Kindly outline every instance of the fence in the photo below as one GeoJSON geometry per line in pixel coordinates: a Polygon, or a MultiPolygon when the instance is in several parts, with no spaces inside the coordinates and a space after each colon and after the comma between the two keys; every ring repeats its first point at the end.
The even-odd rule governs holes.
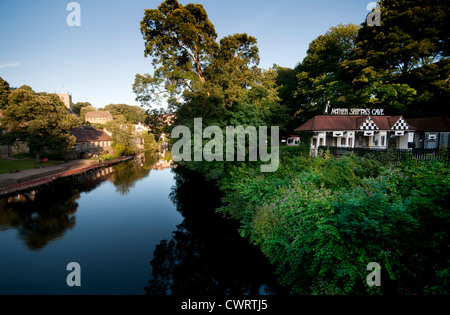
{"type": "Polygon", "coordinates": [[[348,154],[360,156],[373,156],[386,161],[391,161],[396,164],[405,159],[413,159],[422,161],[440,160],[446,162],[448,166],[450,163],[450,149],[380,149],[358,148],[345,148],[329,146],[319,146],[319,152],[328,150],[334,156],[342,156],[348,154]]]}

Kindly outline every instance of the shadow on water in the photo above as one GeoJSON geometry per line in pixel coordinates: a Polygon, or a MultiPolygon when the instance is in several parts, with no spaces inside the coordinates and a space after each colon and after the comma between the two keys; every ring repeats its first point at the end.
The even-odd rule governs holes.
{"type": "Polygon", "coordinates": [[[62,238],[67,231],[74,228],[76,224],[76,219],[75,214],[78,208],[77,200],[80,198],[81,193],[92,191],[105,181],[112,177],[112,170],[105,174],[105,170],[101,171],[97,171],[71,178],[60,179],[56,182],[39,189],[0,199],[0,230],[17,229],[19,238],[22,239],[30,250],[40,250],[53,241],[62,238]]]}
{"type": "Polygon", "coordinates": [[[278,285],[274,276],[274,270],[260,251],[239,235],[237,225],[233,222],[225,219],[214,210],[220,206],[220,195],[215,185],[206,181],[200,176],[183,168],[179,167],[174,169],[176,184],[171,194],[171,199],[177,207],[178,211],[183,215],[184,220],[173,233],[173,239],[161,241],[156,247],[152,262],[152,277],[146,289],[147,295],[172,295],[179,296],[188,294],[192,296],[207,295],[258,295],[287,293],[278,285]]]}
{"type": "Polygon", "coordinates": [[[39,189],[22,193],[12,196],[0,198],[0,231],[11,229],[16,229],[20,238],[30,250],[40,250],[53,241],[62,238],[67,231],[75,228],[78,205],[77,201],[82,193],[86,193],[92,191],[106,181],[111,181],[115,186],[117,192],[123,195],[128,194],[131,188],[140,180],[148,176],[151,170],[155,168],[160,158],[158,154],[147,152],[137,156],[136,160],[116,165],[108,168],[92,171],[88,173],[68,178],[62,178],[39,189]]]}
{"type": "MultiPolygon", "coordinates": [[[[239,235],[236,222],[224,219],[214,211],[220,204],[220,195],[214,184],[205,181],[201,176],[180,167],[172,169],[175,181],[170,197],[177,211],[182,215],[183,220],[172,233],[172,239],[167,240],[155,239],[152,247],[155,251],[148,253],[150,264],[152,268],[151,275],[145,272],[143,281],[149,283],[142,292],[151,295],[184,295],[244,295],[281,294],[286,292],[277,284],[272,267],[260,251],[239,235]]],[[[20,241],[24,243],[30,251],[38,252],[56,240],[62,240],[67,232],[76,228],[76,216],[82,194],[93,191],[107,180],[113,184],[118,194],[128,195],[137,182],[149,176],[151,171],[165,169],[171,166],[169,152],[162,152],[156,155],[149,153],[138,156],[135,160],[83,175],[58,180],[38,190],[5,198],[0,198],[0,232],[12,229],[16,230],[20,241]]],[[[137,244],[134,239],[129,245],[140,249],[147,248],[148,244],[137,244]]],[[[141,215],[143,207],[137,202],[135,206],[141,215]]],[[[126,267],[120,273],[127,275],[129,271],[126,267]]],[[[152,231],[145,230],[141,232],[147,235],[152,231]]],[[[180,222],[178,214],[176,224],[180,222]]],[[[159,197],[166,199],[167,195],[159,197]]]]}

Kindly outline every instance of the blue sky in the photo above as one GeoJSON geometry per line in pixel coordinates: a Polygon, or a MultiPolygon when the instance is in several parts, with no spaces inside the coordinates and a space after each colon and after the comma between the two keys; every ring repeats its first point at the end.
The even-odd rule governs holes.
{"type": "MultiPolygon", "coordinates": [[[[133,105],[139,105],[132,90],[135,74],[153,73],[150,59],[144,57],[144,43],[140,30],[140,23],[146,8],[156,8],[163,0],[78,0],[81,10],[81,26],[68,26],[66,20],[70,12],[66,10],[69,0],[0,0],[0,76],[12,86],[18,87],[25,84],[30,86],[37,92],[59,92],[65,91],[71,93],[74,102],[89,102],[97,108],[113,103],[123,103],[133,105]]],[[[193,0],[189,1],[179,0],[183,5],[191,2],[203,4],[220,38],[235,33],[247,33],[257,38],[261,60],[260,67],[268,69],[274,64],[292,68],[304,58],[310,42],[333,26],[350,23],[361,24],[369,12],[365,9],[371,1],[359,0],[258,0],[193,0]]]]}

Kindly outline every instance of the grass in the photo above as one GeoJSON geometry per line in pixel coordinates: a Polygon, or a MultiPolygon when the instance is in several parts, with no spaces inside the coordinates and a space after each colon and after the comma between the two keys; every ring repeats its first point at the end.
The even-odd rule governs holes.
{"type": "MultiPolygon", "coordinates": [[[[35,160],[0,160],[0,174],[9,173],[11,172],[37,168],[39,167],[35,160]]],[[[60,161],[51,160],[46,163],[41,163],[42,167],[56,165],[63,163],[60,161]]]]}

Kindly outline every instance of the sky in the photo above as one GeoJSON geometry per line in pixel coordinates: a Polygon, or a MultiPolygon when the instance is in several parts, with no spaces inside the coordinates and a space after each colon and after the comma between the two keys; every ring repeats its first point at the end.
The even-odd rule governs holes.
{"type": "MultiPolygon", "coordinates": [[[[163,0],[78,0],[80,11],[80,25],[68,26],[67,17],[75,12],[73,8],[67,10],[70,0],[0,0],[0,76],[14,88],[29,84],[35,92],[62,93],[71,93],[73,102],[89,102],[95,107],[99,108],[109,104],[120,104],[139,105],[131,88],[136,74],[153,74],[151,59],[144,57],[144,41],[139,28],[145,9],[156,9],[163,0]]],[[[218,38],[237,33],[246,33],[257,38],[262,68],[267,69],[275,64],[293,69],[306,55],[310,42],[336,25],[353,23],[360,26],[368,14],[367,7],[372,1],[366,0],[212,0],[179,0],[180,4],[199,3],[204,6],[218,34],[218,38]]]]}

